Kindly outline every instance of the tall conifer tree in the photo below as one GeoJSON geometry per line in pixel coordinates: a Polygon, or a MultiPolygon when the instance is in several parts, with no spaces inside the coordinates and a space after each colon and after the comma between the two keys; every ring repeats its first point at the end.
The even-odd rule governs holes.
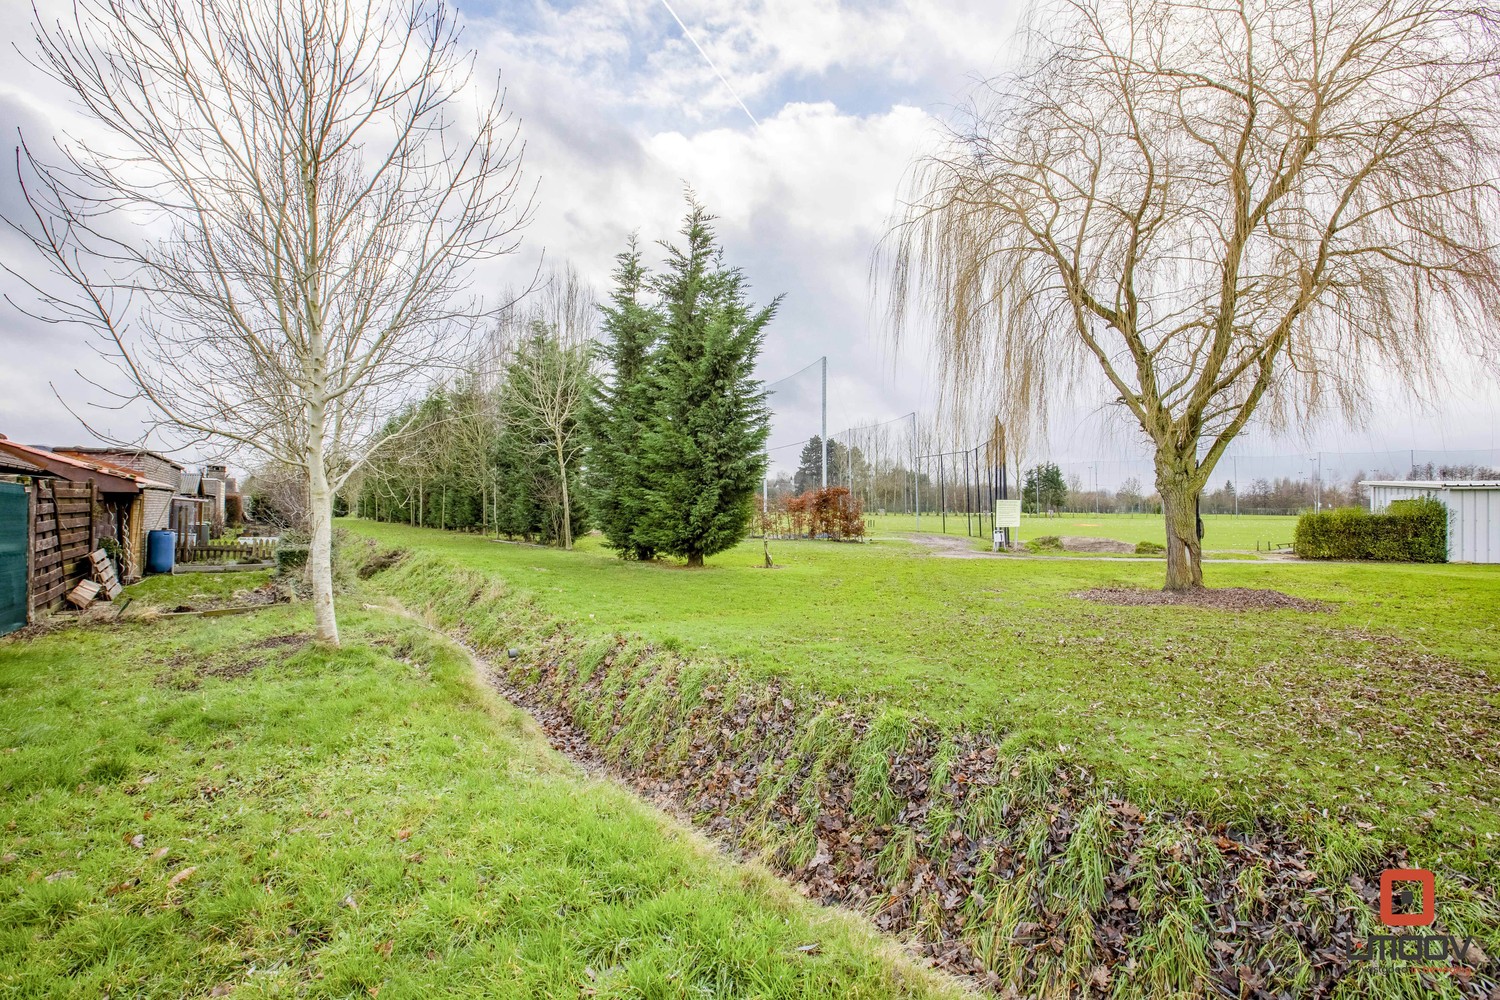
{"type": "Polygon", "coordinates": [[[648,506],[648,488],[641,462],[641,440],[653,406],[652,353],[660,332],[660,316],[643,298],[648,278],[634,234],[626,251],[618,255],[610,304],[604,307],[602,355],[610,369],[600,384],[587,416],[590,445],[588,468],[589,505],[593,521],[605,536],[606,543],[626,558],[651,559],[655,550],[635,534],[648,506]]]}
{"type": "Polygon", "coordinates": [[[707,211],[690,196],[681,249],[666,243],[667,271],[654,283],[661,299],[662,333],[650,370],[652,404],[642,441],[641,462],[649,503],[632,536],[656,552],[683,558],[691,565],[702,565],[704,557],[730,548],[745,536],[753,511],[753,499],[765,472],[769,416],[762,385],[752,374],[765,329],[780,301],[757,310],[747,301],[741,271],[724,267],[707,211]]]}

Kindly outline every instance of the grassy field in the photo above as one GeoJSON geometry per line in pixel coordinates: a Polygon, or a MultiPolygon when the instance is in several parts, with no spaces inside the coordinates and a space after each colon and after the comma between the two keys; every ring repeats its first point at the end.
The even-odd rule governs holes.
{"type": "MultiPolygon", "coordinates": [[[[234,617],[100,623],[0,641],[0,995],[7,997],[440,997],[939,996],[952,990],[908,964],[861,922],[811,905],[759,868],[732,863],[613,784],[587,777],[550,750],[526,717],[482,688],[462,651],[403,620],[364,611],[351,599],[342,609],[346,648],[331,654],[305,642],[311,619],[303,604],[234,617]]],[[[255,581],[244,575],[161,577],[133,590],[138,604],[221,599],[255,581]]]]}
{"type": "MultiPolygon", "coordinates": [[[[1094,515],[1062,514],[1055,517],[1023,515],[1019,535],[1022,542],[1044,535],[1108,538],[1135,543],[1147,541],[1165,545],[1165,525],[1160,514],[1106,514],[1094,515]]],[[[1293,516],[1256,515],[1205,515],[1204,548],[1206,552],[1241,552],[1292,541],[1297,518],[1293,516]]],[[[978,538],[978,519],[968,520],[962,515],[947,517],[946,526],[940,517],[924,513],[919,524],[912,515],[866,514],[868,532],[874,537],[899,537],[915,533],[967,536],[972,530],[979,546],[989,548],[989,520],[984,521],[985,538],[978,538]]]]}
{"type": "Polygon", "coordinates": [[[1070,747],[1087,762],[1125,780],[1143,799],[1316,818],[1324,809],[1356,815],[1381,831],[1470,868],[1500,845],[1500,625],[1500,567],[1239,562],[1205,567],[1209,585],[1272,588],[1327,602],[1331,611],[1241,613],[1174,607],[1129,608],[1093,603],[1070,595],[1096,586],[1160,586],[1159,562],[939,559],[902,540],[860,545],[772,542],[778,570],[759,569],[761,546],[755,541],[712,559],[705,570],[620,562],[591,537],[572,553],[422,529],[350,521],[349,530],[502,578],[586,635],[633,634],[699,657],[720,658],[743,674],[780,677],[794,688],[921,714],[948,725],[997,730],[1014,740],[1070,747]]]}

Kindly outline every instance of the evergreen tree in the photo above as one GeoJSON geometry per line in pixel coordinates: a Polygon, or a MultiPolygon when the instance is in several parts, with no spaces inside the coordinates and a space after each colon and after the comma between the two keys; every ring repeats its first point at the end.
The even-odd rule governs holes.
{"type": "Polygon", "coordinates": [[[1067,503],[1068,489],[1059,467],[1051,462],[1028,469],[1024,481],[1022,499],[1026,509],[1034,513],[1059,509],[1067,503]]]}
{"type": "MultiPolygon", "coordinates": [[[[823,485],[822,466],[822,437],[814,434],[799,454],[799,466],[794,478],[794,487],[799,494],[811,489],[818,489],[823,485]]],[[[827,480],[829,486],[840,485],[840,477],[845,472],[850,456],[841,442],[830,438],[828,445],[828,456],[829,470],[827,480]]]]}
{"type": "Polygon", "coordinates": [[[654,406],[650,366],[661,323],[659,314],[642,300],[648,278],[634,234],[626,251],[618,255],[610,304],[604,307],[602,355],[610,369],[597,389],[586,416],[589,437],[588,504],[594,523],[605,536],[606,544],[626,558],[651,559],[655,551],[636,531],[649,504],[649,489],[641,462],[641,438],[654,406]]]}
{"type": "Polygon", "coordinates": [[[682,248],[665,244],[669,257],[665,274],[654,283],[661,298],[662,336],[651,365],[652,406],[641,449],[642,478],[650,486],[649,501],[634,536],[654,551],[686,559],[689,565],[701,565],[705,556],[728,549],[745,537],[753,511],[753,500],[765,471],[769,415],[762,386],[752,375],[764,331],[780,300],[757,311],[747,302],[741,271],[723,266],[706,210],[690,198],[682,248]]]}

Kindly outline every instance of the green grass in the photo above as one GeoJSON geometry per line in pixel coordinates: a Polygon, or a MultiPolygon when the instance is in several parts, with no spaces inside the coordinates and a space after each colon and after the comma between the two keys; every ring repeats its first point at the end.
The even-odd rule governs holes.
{"type": "MultiPolygon", "coordinates": [[[[1018,537],[1022,542],[1042,535],[1071,536],[1115,539],[1132,543],[1147,541],[1165,545],[1165,523],[1160,514],[1061,514],[1055,517],[1023,515],[1018,537]]],[[[1204,515],[1205,531],[1203,542],[1205,552],[1242,552],[1291,541],[1298,517],[1267,515],[1211,515],[1204,515]]],[[[984,521],[985,538],[978,538],[978,519],[967,521],[963,514],[947,516],[946,525],[937,515],[923,514],[918,529],[916,519],[910,515],[866,514],[867,529],[873,537],[897,537],[917,532],[966,536],[973,529],[977,547],[989,548],[989,520],[984,521]]]]}
{"type": "Polygon", "coordinates": [[[244,597],[249,592],[265,584],[270,578],[269,572],[263,571],[243,572],[192,572],[177,574],[162,574],[149,576],[127,589],[126,593],[132,600],[169,608],[180,605],[195,607],[211,602],[222,604],[250,603],[244,597]]]}
{"type": "MultiPolygon", "coordinates": [[[[352,600],[342,607],[345,648],[329,653],[304,641],[311,624],[304,606],[281,606],[245,616],[82,625],[0,643],[0,996],[234,997],[877,997],[946,995],[949,988],[914,970],[861,923],[806,903],[759,868],[730,863],[613,784],[589,778],[552,752],[525,717],[481,688],[464,653],[412,623],[364,611],[352,600]]],[[[155,580],[135,594],[169,604],[205,587],[221,597],[260,582],[242,574],[155,580]]]]}
{"type": "Polygon", "coordinates": [[[796,690],[924,715],[945,726],[992,729],[1037,746],[1062,746],[1151,802],[1184,802],[1207,810],[1266,813],[1312,823],[1325,809],[1371,822],[1380,833],[1419,846],[1424,858],[1471,870],[1500,843],[1500,782],[1495,781],[1500,735],[1500,567],[1245,562],[1204,567],[1210,586],[1268,587],[1333,604],[1333,613],[1271,612],[1248,614],[1175,607],[1123,608],[1076,600],[1071,593],[1091,586],[1160,586],[1160,562],[941,559],[899,540],[857,545],[773,541],[778,570],[763,570],[758,540],[714,558],[705,570],[620,562],[590,537],[571,553],[436,531],[350,521],[345,526],[390,545],[418,548],[442,561],[423,568],[464,567],[503,579],[586,637],[632,634],[693,657],[719,660],[747,677],[779,677],[796,690]]]}

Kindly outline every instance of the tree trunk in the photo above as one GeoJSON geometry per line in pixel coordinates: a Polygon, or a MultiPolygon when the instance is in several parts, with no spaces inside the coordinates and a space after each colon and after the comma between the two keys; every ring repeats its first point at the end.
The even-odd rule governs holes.
{"type": "Polygon", "coordinates": [[[704,556],[702,552],[689,552],[687,558],[687,565],[690,567],[702,567],[704,564],[704,556]]]}
{"type": "Polygon", "coordinates": [[[563,513],[562,524],[562,529],[560,533],[565,550],[571,550],[573,543],[571,531],[571,517],[570,502],[565,455],[562,442],[558,441],[556,445],[556,455],[559,467],[563,513]]]}
{"type": "Polygon", "coordinates": [[[1197,534],[1197,504],[1201,488],[1194,471],[1190,472],[1176,462],[1174,467],[1163,468],[1159,457],[1157,483],[1162,500],[1166,531],[1167,565],[1165,591],[1182,591],[1202,588],[1201,544],[1197,534]]]}
{"type": "Polygon", "coordinates": [[[322,442],[318,441],[313,445],[309,473],[309,488],[311,536],[308,558],[308,567],[312,591],[315,626],[315,637],[318,642],[334,646],[340,644],[334,606],[331,558],[332,514],[332,493],[324,464],[322,442]]]}

